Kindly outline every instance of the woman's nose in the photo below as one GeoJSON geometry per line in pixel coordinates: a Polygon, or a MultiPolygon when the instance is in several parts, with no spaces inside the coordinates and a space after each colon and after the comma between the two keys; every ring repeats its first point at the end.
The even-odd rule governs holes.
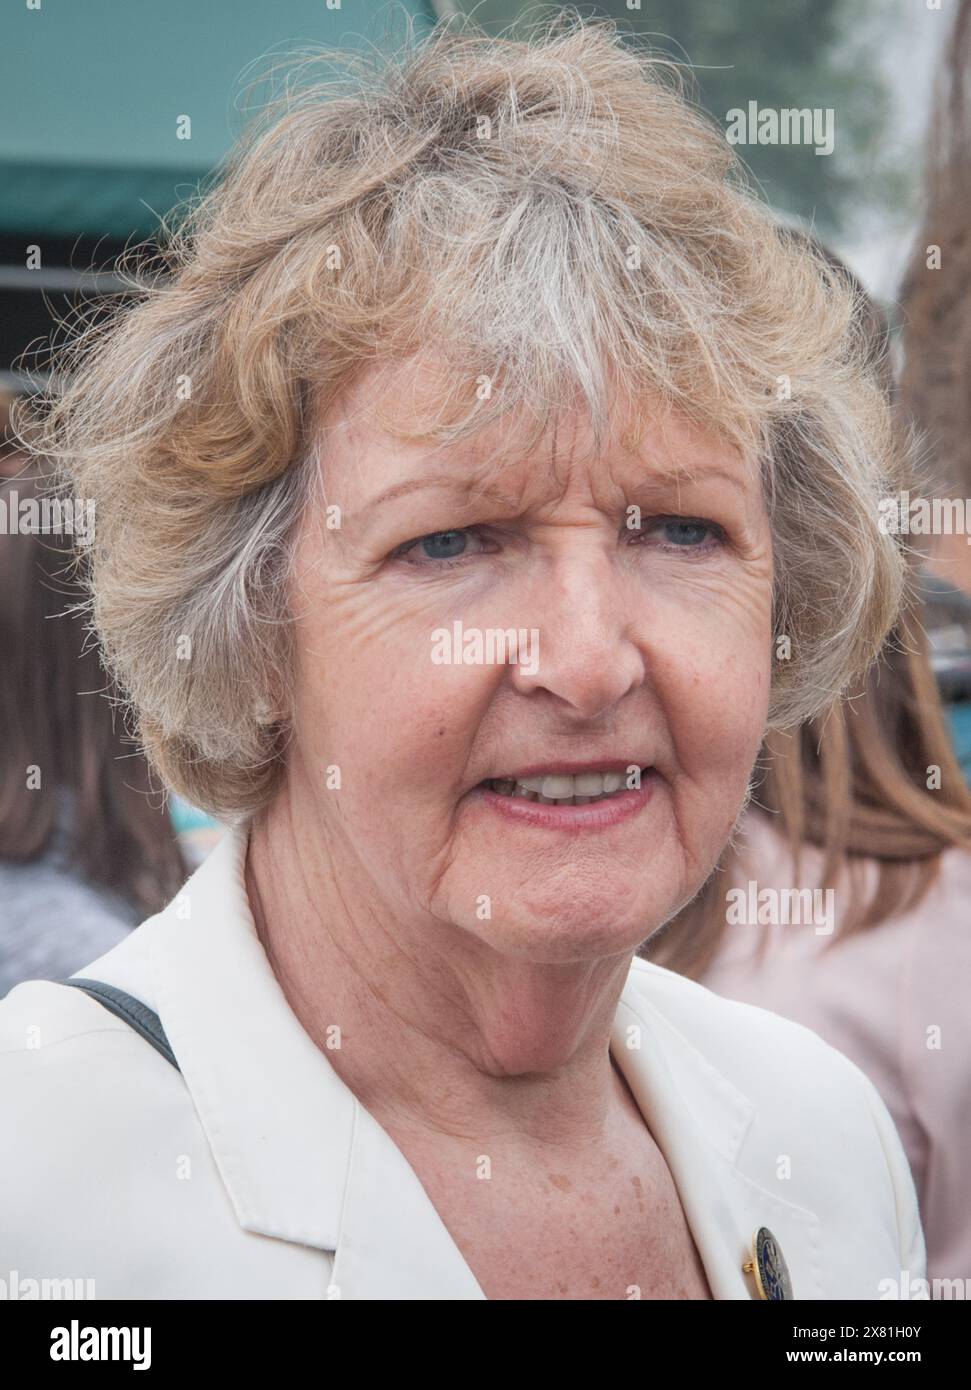
{"type": "Polygon", "coordinates": [[[544,690],[585,719],[596,719],[645,681],[645,657],[633,636],[632,598],[628,584],[609,556],[600,552],[558,559],[543,579],[535,602],[527,605],[535,620],[533,660],[512,667],[512,685],[524,695],[544,690]]]}

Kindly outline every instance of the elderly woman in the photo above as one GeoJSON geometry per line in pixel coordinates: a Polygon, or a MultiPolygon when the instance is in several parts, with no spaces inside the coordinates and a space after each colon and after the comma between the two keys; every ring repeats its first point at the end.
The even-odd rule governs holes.
{"type": "Polygon", "coordinates": [[[687,106],[663,68],[601,25],[570,18],[519,43],[448,31],[346,89],[305,85],[253,136],[168,249],[169,266],[78,345],[74,379],[28,434],[98,511],[89,557],[94,620],[153,763],[167,784],[229,824],[228,833],[168,908],[70,981],[22,983],[0,1005],[0,1249],[21,1277],[82,1270],[101,1297],[862,1299],[896,1295],[924,1274],[924,1247],[910,1173],[889,1114],[864,1074],[810,1031],[633,957],[701,888],[741,814],[764,732],[817,714],[872,659],[897,612],[903,564],[877,506],[899,467],[885,405],[859,345],[851,291],[803,246],[792,245],[738,183],[725,140],[687,106]]]}

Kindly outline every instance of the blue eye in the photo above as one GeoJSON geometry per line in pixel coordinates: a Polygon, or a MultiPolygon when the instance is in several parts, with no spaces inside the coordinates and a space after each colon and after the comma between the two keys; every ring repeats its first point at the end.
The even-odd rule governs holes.
{"type": "Polygon", "coordinates": [[[710,524],[700,521],[672,519],[664,522],[662,528],[665,538],[670,544],[681,547],[691,547],[703,544],[713,530],[710,524]]]}
{"type": "Polygon", "coordinates": [[[647,545],[662,552],[672,553],[678,551],[700,555],[708,555],[711,551],[719,549],[726,543],[725,531],[716,523],[700,518],[673,516],[656,516],[645,521],[633,538],[634,544],[647,545]]]}
{"type": "Polygon", "coordinates": [[[460,530],[450,530],[431,534],[415,542],[425,557],[431,559],[447,559],[454,558],[464,553],[467,542],[467,536],[465,532],[460,530]]]}
{"type": "Polygon", "coordinates": [[[405,543],[394,552],[394,557],[405,560],[414,566],[435,565],[439,568],[447,568],[450,562],[462,562],[483,552],[485,544],[475,527],[434,532],[405,543]]]}

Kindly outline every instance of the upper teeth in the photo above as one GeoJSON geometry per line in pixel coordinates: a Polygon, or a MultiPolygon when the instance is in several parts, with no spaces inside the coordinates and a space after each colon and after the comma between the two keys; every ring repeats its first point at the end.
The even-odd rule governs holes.
{"type": "Polygon", "coordinates": [[[551,800],[567,799],[577,796],[591,797],[614,792],[626,784],[624,774],[615,772],[590,772],[576,775],[553,775],[515,779],[498,779],[515,783],[516,786],[551,800]]]}

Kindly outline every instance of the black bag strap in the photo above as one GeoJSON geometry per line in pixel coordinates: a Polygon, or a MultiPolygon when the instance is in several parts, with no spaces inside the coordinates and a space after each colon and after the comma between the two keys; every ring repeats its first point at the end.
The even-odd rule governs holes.
{"type": "Polygon", "coordinates": [[[130,1026],[155,1048],[177,1070],[181,1070],[167,1039],[159,1017],[143,1003],[121,989],[101,981],[82,977],[72,977],[56,982],[81,989],[130,1026]]]}

